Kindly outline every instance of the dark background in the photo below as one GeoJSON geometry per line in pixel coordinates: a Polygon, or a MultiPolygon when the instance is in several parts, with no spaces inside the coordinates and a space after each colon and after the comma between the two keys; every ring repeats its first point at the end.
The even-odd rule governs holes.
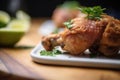
{"type": "MultiPolygon", "coordinates": [[[[0,0],[0,10],[2,10],[6,11],[12,16],[14,16],[16,11],[20,9],[25,11],[32,17],[51,17],[53,11],[56,7],[57,5],[61,4],[65,1],[67,1],[65,0],[0,0]]],[[[94,6],[98,5],[102,7],[102,8],[106,8],[106,12],[105,10],[106,13],[119,19],[120,19],[120,13],[119,4],[118,0],[77,0],[75,1],[79,1],[80,4],[84,6],[94,6]]],[[[66,0],[68,1],[70,1],[70,0],[66,0]]]]}

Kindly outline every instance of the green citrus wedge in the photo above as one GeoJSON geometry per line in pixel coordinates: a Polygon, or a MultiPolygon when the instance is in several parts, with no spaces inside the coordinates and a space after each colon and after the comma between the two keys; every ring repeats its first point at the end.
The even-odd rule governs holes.
{"type": "Polygon", "coordinates": [[[12,20],[8,25],[7,28],[18,31],[27,31],[29,27],[30,26],[28,21],[24,20],[14,19],[16,20],[12,20]]]}
{"type": "Polygon", "coordinates": [[[21,10],[20,10],[16,12],[16,17],[17,19],[26,20],[30,21],[31,18],[30,17],[28,14],[21,10]]]}
{"type": "Polygon", "coordinates": [[[28,26],[26,22],[21,20],[14,20],[10,21],[10,22],[7,27],[1,28],[0,29],[0,46],[8,46],[6,47],[10,46],[14,46],[22,37],[26,32],[28,29],[26,26],[28,26]]]}
{"type": "Polygon", "coordinates": [[[25,33],[24,31],[18,31],[10,29],[5,28],[1,28],[3,29],[0,29],[0,46],[8,46],[6,47],[10,46],[14,46],[22,37],[25,33]]]}
{"type": "Polygon", "coordinates": [[[0,28],[3,27],[5,27],[10,20],[10,18],[9,14],[3,11],[0,11],[0,28]]]}

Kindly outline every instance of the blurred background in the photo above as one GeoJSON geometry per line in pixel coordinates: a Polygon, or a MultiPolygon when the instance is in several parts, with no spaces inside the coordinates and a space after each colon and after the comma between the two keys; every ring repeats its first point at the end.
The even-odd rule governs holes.
{"type": "MultiPolygon", "coordinates": [[[[53,11],[56,7],[57,6],[60,4],[61,4],[65,1],[67,0],[0,0],[0,10],[3,10],[8,12],[11,16],[15,16],[16,11],[20,9],[28,13],[30,16],[35,18],[35,17],[39,18],[37,17],[51,17],[53,11]]],[[[94,6],[98,5],[102,7],[102,8],[106,8],[106,11],[105,12],[110,15],[115,17],[116,18],[120,19],[120,10],[118,2],[118,0],[75,0],[80,2],[79,3],[83,6],[94,6]]],[[[68,0],[66,1],[71,1],[69,0],[68,0]]]]}

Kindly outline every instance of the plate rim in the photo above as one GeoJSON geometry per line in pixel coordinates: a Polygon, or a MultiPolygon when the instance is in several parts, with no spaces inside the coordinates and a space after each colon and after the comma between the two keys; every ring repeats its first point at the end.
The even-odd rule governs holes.
{"type": "MultiPolygon", "coordinates": [[[[73,58],[75,57],[66,59],[60,58],[55,57],[57,56],[38,56],[37,54],[39,49],[40,52],[40,48],[43,48],[41,44],[41,42],[37,45],[35,46],[37,47],[34,47],[30,54],[31,57],[33,61],[44,64],[48,64],[61,65],[76,66],[90,67],[103,68],[107,68],[120,69],[120,60],[108,59],[93,58],[82,58],[84,57],[77,58],[73,58]]],[[[65,54],[60,54],[63,55],[65,54]]]]}

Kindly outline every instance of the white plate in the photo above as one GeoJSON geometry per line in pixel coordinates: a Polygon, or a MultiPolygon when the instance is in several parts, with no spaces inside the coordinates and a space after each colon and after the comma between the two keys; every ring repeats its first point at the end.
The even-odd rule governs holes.
{"type": "MultiPolygon", "coordinates": [[[[106,68],[111,68],[120,69],[120,57],[116,59],[109,59],[102,56],[102,57],[91,58],[84,56],[80,56],[76,57],[78,56],[74,56],[67,54],[62,54],[54,56],[41,56],[40,53],[41,50],[44,50],[43,46],[41,44],[41,43],[39,44],[33,49],[31,53],[31,58],[32,56],[33,61],[40,63],[47,64],[62,65],[76,66],[91,67],[106,68]]],[[[40,34],[45,36],[48,35],[54,31],[56,27],[55,26],[52,20],[48,20],[44,22],[43,22],[42,26],[41,24],[39,29],[38,31],[40,34]]],[[[85,52],[89,54],[90,53],[87,49],[85,52]]],[[[63,28],[61,28],[60,30],[59,28],[59,32],[63,30],[63,28]]]]}
{"type": "MultiPolygon", "coordinates": [[[[67,54],[62,54],[54,56],[41,56],[40,53],[41,50],[44,50],[43,46],[41,44],[41,43],[39,44],[33,49],[31,53],[31,58],[32,56],[33,61],[40,63],[47,64],[62,65],[75,66],[91,67],[104,68],[109,68],[120,69],[120,59],[109,59],[104,57],[104,58],[99,57],[95,58],[84,57],[80,56],[76,57],[78,56],[74,56],[67,54]]],[[[86,52],[87,53],[89,53],[88,49],[86,52]]]]}

